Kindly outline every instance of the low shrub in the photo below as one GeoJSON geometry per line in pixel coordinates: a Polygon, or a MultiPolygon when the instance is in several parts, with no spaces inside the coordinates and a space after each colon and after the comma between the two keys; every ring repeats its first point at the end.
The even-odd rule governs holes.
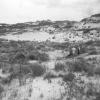
{"type": "Polygon", "coordinates": [[[0,69],[3,68],[3,64],[5,63],[0,62],[0,69]]]}
{"type": "Polygon", "coordinates": [[[99,53],[95,50],[93,50],[89,52],[89,55],[97,55],[99,53]]]}
{"type": "Polygon", "coordinates": [[[99,92],[97,96],[96,94],[96,99],[93,100],[100,100],[100,94],[99,92]]]}
{"type": "Polygon", "coordinates": [[[48,80],[52,78],[54,78],[58,77],[51,72],[50,72],[46,73],[46,75],[44,77],[44,79],[48,79],[48,80]]]}
{"type": "Polygon", "coordinates": [[[18,63],[23,64],[25,62],[26,58],[25,54],[24,54],[20,52],[19,52],[17,53],[15,54],[17,55],[13,55],[9,60],[10,63],[18,63]]]}
{"type": "Polygon", "coordinates": [[[80,46],[80,48],[79,53],[82,54],[87,52],[87,47],[83,46],[80,46]]]}
{"type": "Polygon", "coordinates": [[[96,67],[94,70],[94,72],[96,75],[100,75],[100,67],[96,67]]]}
{"type": "Polygon", "coordinates": [[[38,55],[38,59],[41,61],[48,61],[49,60],[49,56],[45,53],[41,53],[38,55]]]}
{"type": "Polygon", "coordinates": [[[90,31],[90,29],[85,29],[84,28],[83,33],[89,33],[90,31]]]}
{"type": "Polygon", "coordinates": [[[72,82],[74,80],[75,76],[74,74],[70,72],[71,73],[67,73],[69,74],[63,76],[63,81],[66,82],[72,82]]]}
{"type": "Polygon", "coordinates": [[[3,78],[1,83],[4,85],[7,85],[11,83],[12,79],[10,75],[8,78],[4,79],[3,78]]]}
{"type": "Polygon", "coordinates": [[[56,63],[55,66],[55,71],[58,71],[56,72],[61,71],[65,71],[65,65],[62,63],[56,63]]]}
{"type": "Polygon", "coordinates": [[[31,53],[28,57],[28,60],[35,60],[44,61],[48,61],[49,60],[49,56],[45,53],[42,53],[36,52],[32,54],[31,53]]]}
{"type": "Polygon", "coordinates": [[[27,74],[31,73],[31,67],[30,69],[29,65],[25,65],[27,66],[22,66],[21,68],[21,72],[23,75],[27,75],[27,74]]]}
{"type": "Polygon", "coordinates": [[[29,55],[28,59],[31,60],[38,60],[38,56],[37,58],[36,55],[29,55]]]}
{"type": "Polygon", "coordinates": [[[37,63],[35,63],[29,66],[31,70],[32,75],[33,77],[37,77],[43,75],[45,71],[45,68],[41,65],[37,63]]]}
{"type": "Polygon", "coordinates": [[[70,71],[76,72],[80,72],[85,71],[83,72],[88,72],[90,68],[91,67],[87,61],[83,59],[78,59],[80,60],[77,60],[73,62],[71,62],[71,64],[69,65],[71,65],[69,69],[70,69],[70,71]]]}

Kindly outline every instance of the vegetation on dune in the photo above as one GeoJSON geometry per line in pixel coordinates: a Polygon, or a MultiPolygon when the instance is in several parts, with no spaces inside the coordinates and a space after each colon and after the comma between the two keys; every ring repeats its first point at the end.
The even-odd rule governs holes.
{"type": "Polygon", "coordinates": [[[69,73],[63,76],[63,81],[66,82],[72,82],[74,80],[75,76],[73,73],[69,72],[69,73]]]}
{"type": "Polygon", "coordinates": [[[29,66],[31,70],[32,75],[33,77],[37,77],[43,75],[44,74],[46,69],[44,69],[46,68],[38,63],[34,63],[36,64],[33,64],[29,66]]]}
{"type": "Polygon", "coordinates": [[[45,53],[33,52],[34,53],[30,53],[27,58],[29,59],[27,60],[33,60],[44,61],[48,61],[49,60],[49,56],[45,53]]]}
{"type": "Polygon", "coordinates": [[[12,61],[12,63],[16,63],[23,64],[24,63],[26,59],[25,54],[24,54],[20,52],[19,51],[16,55],[15,53],[15,57],[11,59],[12,61]]]}
{"type": "Polygon", "coordinates": [[[46,72],[45,76],[44,74],[44,79],[51,80],[49,79],[57,78],[57,75],[53,74],[55,73],[50,72],[46,72]]]}
{"type": "Polygon", "coordinates": [[[1,45],[0,54],[1,52],[0,59],[0,68],[4,70],[2,71],[6,71],[5,73],[6,75],[6,72],[10,73],[10,77],[9,75],[8,78],[4,79],[2,79],[2,83],[5,84],[9,84],[12,80],[17,78],[17,80],[18,78],[21,84],[21,80],[28,75],[32,76],[34,79],[34,77],[38,77],[44,74],[45,70],[44,66],[43,66],[40,64],[36,63],[32,65],[27,62],[30,60],[36,60],[42,62],[48,61],[49,60],[49,56],[46,53],[42,52],[41,51],[41,47],[39,50],[35,48],[38,45],[36,44],[40,45],[40,43],[23,41],[15,41],[5,42],[7,41],[3,42],[1,40],[1,45]]]}
{"type": "Polygon", "coordinates": [[[97,50],[91,50],[89,53],[89,55],[95,55],[99,54],[97,50]]]}
{"type": "Polygon", "coordinates": [[[100,14],[95,14],[93,15],[91,16],[93,17],[100,17],[100,14]]]}
{"type": "Polygon", "coordinates": [[[91,63],[90,63],[86,60],[82,58],[78,58],[78,59],[70,61],[71,62],[66,62],[66,64],[68,67],[69,72],[70,72],[83,73],[81,72],[87,73],[85,74],[92,76],[90,75],[94,75],[94,71],[95,65],[94,65],[91,63]]]}
{"type": "Polygon", "coordinates": [[[37,54],[31,54],[29,55],[28,56],[28,60],[38,60],[37,54]]]}
{"type": "Polygon", "coordinates": [[[56,63],[55,66],[55,71],[59,72],[60,71],[65,71],[65,67],[67,67],[62,63],[56,63]]]}
{"type": "MultiPolygon", "coordinates": [[[[88,64],[84,59],[80,59],[75,61],[74,61],[70,63],[69,70],[75,72],[80,72],[85,71],[85,73],[88,69],[87,66],[88,68],[88,64]]],[[[66,64],[67,64],[67,63],[66,62],[66,64]]]]}
{"type": "Polygon", "coordinates": [[[94,74],[99,75],[100,75],[100,66],[96,67],[94,70],[94,74]]]}
{"type": "Polygon", "coordinates": [[[34,78],[37,77],[39,77],[45,73],[45,67],[38,63],[34,63],[36,64],[31,64],[21,65],[21,70],[20,68],[20,64],[15,65],[13,64],[12,68],[10,70],[11,74],[8,78],[7,80],[10,80],[7,82],[11,82],[12,80],[17,78],[17,80],[18,78],[21,85],[21,80],[28,75],[34,78]]]}
{"type": "Polygon", "coordinates": [[[0,84],[0,96],[1,94],[4,90],[2,86],[0,84]]]}
{"type": "Polygon", "coordinates": [[[2,92],[3,94],[4,89],[1,85],[0,83],[0,100],[2,97],[2,92]]]}
{"type": "Polygon", "coordinates": [[[49,56],[45,53],[39,53],[41,54],[37,56],[40,58],[37,58],[41,61],[48,61],[49,60],[49,56]]]}
{"type": "MultiPolygon", "coordinates": [[[[100,85],[99,83],[94,84],[94,82],[92,82],[93,78],[100,76],[100,69],[99,64],[100,66],[99,56],[97,56],[97,54],[99,55],[100,51],[99,49],[100,45],[99,43],[100,41],[89,41],[85,43],[41,43],[21,41],[17,42],[18,41],[3,42],[1,41],[0,47],[1,45],[0,52],[0,69],[3,69],[3,73],[10,73],[10,75],[6,78],[5,79],[3,78],[0,79],[2,85],[4,86],[10,84],[13,79],[19,79],[21,84],[22,84],[22,80],[23,80],[30,77],[33,79],[39,77],[43,77],[45,82],[46,79],[49,80],[56,78],[62,79],[61,81],[63,82],[66,90],[64,91],[68,91],[66,95],[68,94],[69,98],[69,100],[73,100],[73,98],[76,98],[78,100],[88,100],[93,96],[96,98],[92,100],[99,100],[100,98],[100,90],[99,88],[97,89],[100,85]],[[75,55],[71,55],[71,57],[68,56],[63,59],[64,58],[58,60],[62,60],[59,63],[57,58],[57,62],[53,70],[49,69],[46,70],[46,67],[43,65],[41,64],[47,64],[47,61],[49,61],[49,55],[45,52],[45,49],[48,50],[61,50],[65,52],[67,52],[73,47],[77,48],[80,50],[78,55],[74,56],[75,55]],[[37,63],[35,63],[31,64],[28,62],[32,60],[35,60],[39,62],[37,63]],[[94,85],[88,84],[88,83],[88,82],[93,84],[94,85]],[[84,82],[86,81],[87,83],[84,82]],[[86,53],[86,57],[85,55],[86,53]],[[78,75],[79,73],[79,77],[78,75]],[[83,77],[83,81],[82,79],[83,77]]],[[[3,88],[0,84],[0,95],[4,90],[3,88]]],[[[50,81],[51,83],[54,81],[50,81]]]]}

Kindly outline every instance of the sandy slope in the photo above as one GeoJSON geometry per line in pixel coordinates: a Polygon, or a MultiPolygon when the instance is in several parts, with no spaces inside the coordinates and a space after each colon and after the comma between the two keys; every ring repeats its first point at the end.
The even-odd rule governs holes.
{"type": "Polygon", "coordinates": [[[26,99],[31,100],[56,100],[61,98],[65,91],[64,86],[61,85],[62,81],[60,78],[56,79],[52,79],[51,83],[48,82],[48,80],[43,80],[43,78],[37,78],[33,80],[32,83],[29,83],[23,86],[19,87],[20,86],[12,87],[8,87],[10,88],[6,91],[5,92],[3,95],[3,99],[1,100],[28,100],[26,99]]]}
{"type": "Polygon", "coordinates": [[[48,41],[63,43],[61,42],[65,42],[66,40],[69,41],[67,40],[72,41],[82,41],[83,39],[83,38],[79,36],[75,36],[72,32],[70,36],[68,32],[68,34],[64,32],[62,32],[55,34],[50,34],[46,32],[26,32],[24,33],[15,35],[13,34],[9,34],[0,36],[0,38],[3,38],[4,39],[18,41],[18,40],[25,41],[36,41],[40,42],[50,40],[48,41]]]}

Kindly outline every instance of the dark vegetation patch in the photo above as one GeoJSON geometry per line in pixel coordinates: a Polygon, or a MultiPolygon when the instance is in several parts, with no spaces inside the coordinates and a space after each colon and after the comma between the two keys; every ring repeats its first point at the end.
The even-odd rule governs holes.
{"type": "Polygon", "coordinates": [[[89,76],[100,75],[100,65],[99,67],[100,63],[98,60],[99,59],[93,58],[94,59],[90,58],[92,59],[88,58],[90,59],[76,58],[78,59],[75,59],[69,62],[66,62],[66,66],[68,67],[69,72],[73,72],[74,74],[74,72],[81,73],[83,72],[89,76]]]}
{"type": "Polygon", "coordinates": [[[100,14],[95,14],[93,15],[91,16],[93,17],[100,17],[100,14]]]}
{"type": "Polygon", "coordinates": [[[60,71],[65,71],[65,67],[67,67],[62,63],[56,63],[55,66],[55,71],[59,72],[60,71]]]}
{"type": "Polygon", "coordinates": [[[41,65],[37,63],[34,64],[29,66],[32,72],[32,76],[35,77],[40,76],[44,74],[46,70],[44,69],[46,68],[41,65]]]}
{"type": "Polygon", "coordinates": [[[1,61],[7,60],[5,61],[13,62],[10,60],[16,61],[14,62],[15,64],[17,59],[17,61],[20,60],[22,61],[22,59],[26,62],[28,60],[35,60],[44,61],[48,61],[49,59],[48,55],[46,53],[42,52],[40,51],[42,51],[41,48],[44,48],[40,46],[40,49],[37,49],[37,45],[41,45],[35,42],[31,43],[33,42],[27,42],[21,41],[23,42],[19,41],[17,42],[13,41],[9,41],[11,42],[1,42],[1,46],[0,51],[1,55],[0,56],[1,61]]]}
{"type": "Polygon", "coordinates": [[[57,78],[57,74],[56,76],[55,74],[51,72],[47,72],[44,77],[44,79],[50,80],[49,79],[57,78]]]}
{"type": "Polygon", "coordinates": [[[45,53],[39,53],[38,58],[39,61],[48,61],[49,60],[49,56],[45,53]]]}
{"type": "Polygon", "coordinates": [[[88,65],[89,65],[84,59],[81,59],[74,61],[71,63],[70,70],[74,72],[80,72],[85,71],[86,73],[88,69],[88,65]]]}
{"type": "Polygon", "coordinates": [[[99,40],[93,41],[91,40],[85,43],[84,44],[84,45],[89,46],[100,46],[100,41],[99,40]]]}
{"type": "Polygon", "coordinates": [[[95,50],[91,50],[89,53],[89,55],[98,55],[100,53],[98,51],[94,49],[95,50]]]}
{"type": "Polygon", "coordinates": [[[1,95],[4,90],[4,89],[0,84],[0,97],[1,95]]]}
{"type": "Polygon", "coordinates": [[[67,48],[68,48],[68,47],[70,44],[68,42],[64,43],[50,42],[47,42],[46,45],[49,45],[47,46],[54,48],[52,49],[63,50],[67,48]]]}
{"type": "Polygon", "coordinates": [[[26,77],[28,75],[32,76],[33,78],[38,77],[39,77],[45,73],[45,67],[40,64],[40,63],[31,64],[27,61],[32,60],[36,60],[40,62],[48,61],[49,59],[48,55],[41,50],[41,48],[44,48],[40,46],[40,49],[37,49],[37,45],[38,46],[42,44],[43,46],[43,43],[34,42],[22,41],[8,41],[10,42],[6,41],[0,41],[1,42],[0,45],[0,67],[3,71],[4,74],[9,73],[10,73],[10,76],[6,77],[8,78],[2,79],[1,80],[2,82],[0,83],[4,84],[8,84],[14,79],[18,78],[20,80],[24,77],[26,77]]]}
{"type": "Polygon", "coordinates": [[[13,63],[18,63],[22,64],[26,62],[25,59],[26,61],[26,57],[24,53],[19,52],[15,54],[13,58],[10,59],[10,62],[13,63]]]}
{"type": "Polygon", "coordinates": [[[87,29],[79,29],[76,31],[83,31],[83,33],[88,33],[93,30],[97,30],[97,28],[89,28],[87,29]]]}
{"type": "Polygon", "coordinates": [[[96,55],[100,54],[100,41],[99,40],[95,41],[91,41],[93,40],[89,41],[83,44],[85,48],[85,50],[88,54],[89,52],[89,55],[96,55]]]}
{"type": "Polygon", "coordinates": [[[63,76],[63,81],[66,82],[72,82],[74,80],[75,76],[73,73],[69,72],[69,73],[63,76]]]}
{"type": "Polygon", "coordinates": [[[99,75],[100,75],[100,66],[96,67],[94,70],[94,74],[99,75]]]}
{"type": "Polygon", "coordinates": [[[29,53],[29,55],[27,55],[27,60],[33,60],[44,61],[48,61],[49,59],[49,58],[48,54],[44,53],[41,53],[37,51],[29,53]]]}
{"type": "Polygon", "coordinates": [[[94,68],[95,66],[94,65],[90,63],[86,60],[82,58],[78,58],[78,59],[70,61],[71,62],[66,62],[66,64],[68,67],[69,72],[83,72],[88,74],[86,75],[93,75],[94,73],[94,68]]]}

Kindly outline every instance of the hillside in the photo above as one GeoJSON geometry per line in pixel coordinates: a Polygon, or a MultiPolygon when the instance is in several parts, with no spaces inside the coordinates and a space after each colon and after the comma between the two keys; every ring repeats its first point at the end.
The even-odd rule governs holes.
{"type": "Polygon", "coordinates": [[[0,30],[1,38],[4,37],[6,39],[11,40],[9,39],[18,40],[25,40],[29,41],[27,40],[36,41],[44,41],[48,40],[54,42],[58,42],[60,39],[61,37],[61,42],[67,41],[71,42],[76,41],[76,42],[81,41],[81,42],[83,41],[87,41],[92,39],[93,41],[93,39],[98,40],[100,36],[99,34],[100,32],[100,18],[99,14],[95,14],[97,15],[93,15],[87,18],[82,19],[80,22],[70,21],[66,20],[62,21],[55,21],[47,20],[32,22],[19,23],[10,25],[8,24],[1,24],[0,26],[0,30]],[[39,35],[40,37],[44,37],[45,38],[39,39],[37,39],[38,35],[37,33],[41,33],[39,35]]]}

